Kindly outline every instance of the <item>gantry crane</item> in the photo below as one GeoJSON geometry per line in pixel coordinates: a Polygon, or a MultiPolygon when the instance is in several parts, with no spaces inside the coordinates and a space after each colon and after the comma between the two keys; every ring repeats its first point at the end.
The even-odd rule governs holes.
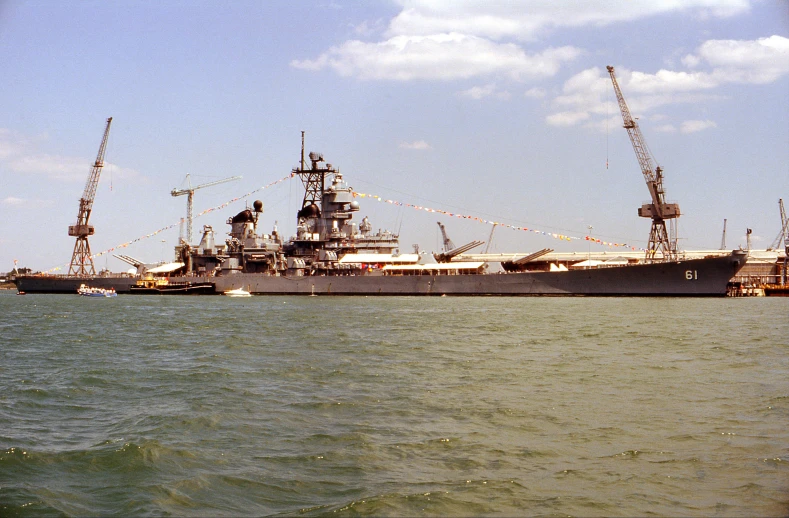
{"type": "Polygon", "coordinates": [[[638,216],[653,219],[646,254],[646,261],[651,262],[655,261],[657,252],[661,252],[663,261],[676,260],[676,232],[675,225],[671,225],[671,237],[666,228],[666,220],[674,220],[680,216],[679,204],[665,203],[665,192],[663,186],[663,175],[661,166],[653,167],[652,157],[638,126],[631,114],[619,87],[613,66],[607,66],[613,85],[623,119],[625,128],[629,136],[651,196],[651,203],[642,205],[638,212],[638,216]]]}
{"type": "Polygon", "coordinates": [[[76,237],[76,241],[69,269],[68,275],[95,275],[95,267],[91,254],[88,236],[93,235],[95,231],[93,226],[89,224],[89,220],[104,161],[105,152],[112,119],[111,117],[106,120],[106,126],[97,156],[86,184],[83,195],[80,200],[77,223],[68,227],[68,235],[76,237]]]}
{"type": "Polygon", "coordinates": [[[188,173],[186,177],[187,188],[183,189],[173,189],[170,194],[175,197],[183,195],[187,195],[187,224],[186,226],[187,242],[191,244],[192,240],[193,200],[195,190],[231,181],[237,180],[243,178],[240,176],[235,176],[207,183],[192,187],[190,176],[188,173]]]}

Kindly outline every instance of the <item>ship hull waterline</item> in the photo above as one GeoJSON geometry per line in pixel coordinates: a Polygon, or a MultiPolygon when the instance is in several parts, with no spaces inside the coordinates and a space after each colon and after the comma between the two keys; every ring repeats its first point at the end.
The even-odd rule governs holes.
{"type": "MultiPolygon", "coordinates": [[[[218,293],[240,288],[257,295],[329,295],[456,296],[725,296],[729,282],[745,263],[747,255],[735,251],[730,255],[683,261],[555,272],[527,272],[492,274],[424,275],[348,275],[278,276],[250,273],[237,273],[212,277],[186,277],[178,280],[193,282],[213,282],[218,293]]],[[[80,283],[103,288],[113,288],[119,293],[128,293],[134,282],[134,278],[97,277],[91,280],[48,277],[24,276],[16,279],[17,289],[29,293],[75,293],[80,283]]]]}

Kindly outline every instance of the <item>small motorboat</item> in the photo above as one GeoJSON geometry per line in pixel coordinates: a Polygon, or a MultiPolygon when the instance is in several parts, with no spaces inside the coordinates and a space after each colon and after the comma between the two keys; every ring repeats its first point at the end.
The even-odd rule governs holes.
{"type": "Polygon", "coordinates": [[[116,297],[117,294],[114,288],[104,289],[106,288],[89,287],[83,284],[81,284],[77,292],[80,296],[95,297],[116,297]]]}
{"type": "Polygon", "coordinates": [[[238,288],[236,289],[230,290],[223,292],[224,295],[232,297],[250,297],[251,295],[249,291],[245,290],[242,288],[238,288]]]}

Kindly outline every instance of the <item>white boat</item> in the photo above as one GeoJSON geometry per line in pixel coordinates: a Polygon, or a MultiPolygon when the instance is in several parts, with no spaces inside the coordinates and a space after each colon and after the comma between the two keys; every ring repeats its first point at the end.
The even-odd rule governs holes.
{"type": "Polygon", "coordinates": [[[82,283],[77,291],[77,293],[82,296],[93,297],[116,297],[117,294],[114,288],[107,289],[94,287],[89,287],[82,283]]]}
{"type": "Polygon", "coordinates": [[[230,290],[223,292],[224,295],[232,297],[249,297],[251,296],[250,292],[247,291],[242,288],[238,288],[236,289],[230,290]]]}

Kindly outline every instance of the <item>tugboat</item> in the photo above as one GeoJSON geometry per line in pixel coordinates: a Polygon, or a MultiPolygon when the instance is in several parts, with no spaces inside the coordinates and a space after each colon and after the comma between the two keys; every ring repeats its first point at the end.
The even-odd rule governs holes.
{"type": "Polygon", "coordinates": [[[176,294],[186,294],[190,295],[197,294],[216,294],[215,284],[210,282],[190,281],[180,281],[172,282],[167,278],[158,278],[148,275],[145,278],[139,280],[133,285],[129,287],[129,294],[153,294],[157,295],[176,294]]]}

